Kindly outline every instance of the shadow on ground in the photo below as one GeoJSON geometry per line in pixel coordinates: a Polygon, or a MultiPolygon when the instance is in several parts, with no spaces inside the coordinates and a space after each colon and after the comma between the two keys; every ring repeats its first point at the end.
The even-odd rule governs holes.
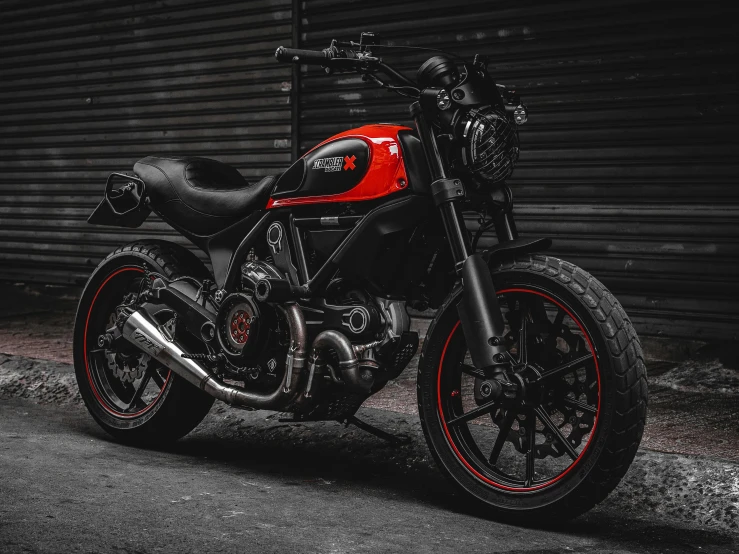
{"type": "MultiPolygon", "coordinates": [[[[346,490],[359,489],[363,494],[380,500],[388,497],[423,506],[428,506],[477,519],[481,525],[495,521],[476,506],[471,506],[440,473],[432,461],[418,424],[404,416],[378,410],[361,410],[361,415],[372,423],[397,433],[406,433],[413,437],[412,444],[396,447],[357,429],[332,422],[306,423],[281,423],[264,412],[245,412],[217,406],[212,415],[190,436],[160,451],[169,455],[186,456],[193,464],[203,460],[236,471],[243,470],[281,479],[283,484],[296,487],[296,495],[303,486],[331,485],[346,490]]],[[[640,454],[618,491],[592,511],[564,524],[515,518],[509,523],[555,533],[559,535],[618,544],[638,552],[692,552],[709,547],[709,552],[734,552],[736,528],[731,529],[731,521],[736,519],[736,511],[729,509],[722,524],[727,530],[685,527],[686,520],[705,523],[705,506],[693,505],[694,516],[663,502],[660,510],[660,490],[645,491],[642,478],[648,466],[661,465],[666,472],[677,464],[664,462],[677,457],[666,454],[640,454]]],[[[555,552],[544,549],[524,552],[555,552]]],[[[571,552],[581,551],[574,547],[571,552]]]]}

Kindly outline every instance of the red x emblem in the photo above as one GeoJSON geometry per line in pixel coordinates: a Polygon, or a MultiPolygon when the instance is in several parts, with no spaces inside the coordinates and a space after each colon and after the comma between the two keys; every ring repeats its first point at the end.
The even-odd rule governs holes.
{"type": "Polygon", "coordinates": [[[344,159],[345,163],[343,169],[345,170],[349,170],[349,169],[353,170],[355,169],[355,165],[354,163],[356,159],[355,155],[350,156],[352,157],[345,156],[344,159]]]}

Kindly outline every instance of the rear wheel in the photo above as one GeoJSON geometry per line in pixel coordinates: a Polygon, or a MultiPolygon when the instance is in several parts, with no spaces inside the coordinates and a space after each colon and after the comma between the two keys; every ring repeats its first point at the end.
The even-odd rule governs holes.
{"type": "Polygon", "coordinates": [[[511,391],[498,395],[493,375],[473,367],[457,312],[458,293],[452,295],[442,308],[430,330],[419,365],[418,386],[419,411],[426,439],[440,468],[458,487],[501,517],[532,524],[573,517],[595,505],[613,489],[628,469],[640,442],[645,421],[647,398],[646,375],[638,338],[620,304],[596,279],[573,265],[551,257],[532,256],[495,268],[493,277],[506,324],[505,343],[510,356],[511,391]]]}
{"type": "MultiPolygon", "coordinates": [[[[147,270],[159,273],[170,279],[183,275],[189,275],[201,279],[210,277],[208,271],[192,253],[182,247],[162,241],[142,241],[121,247],[111,254],[96,268],[83,291],[76,315],[73,346],[76,376],[79,389],[88,410],[101,427],[121,441],[146,444],[158,444],[178,439],[188,433],[206,416],[215,399],[177,376],[154,359],[132,346],[122,343],[116,349],[98,346],[98,337],[114,324],[119,310],[136,298],[147,270]]],[[[175,315],[169,310],[163,310],[156,315],[160,324],[165,324],[175,315]]]]}

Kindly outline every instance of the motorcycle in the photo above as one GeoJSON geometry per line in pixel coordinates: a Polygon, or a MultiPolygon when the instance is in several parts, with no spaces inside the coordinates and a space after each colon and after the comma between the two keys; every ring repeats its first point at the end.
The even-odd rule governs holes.
{"type": "Polygon", "coordinates": [[[364,401],[402,373],[418,350],[419,335],[411,330],[407,308],[437,310],[422,347],[417,376],[418,408],[424,436],[438,467],[468,499],[501,519],[522,516],[534,523],[575,517],[604,499],[626,473],[641,440],[647,407],[646,376],[639,339],[621,305],[597,279],[573,264],[545,254],[551,240],[518,236],[508,179],[519,156],[518,126],[526,122],[529,112],[514,91],[496,83],[480,55],[471,62],[438,51],[420,66],[414,82],[375,55],[383,47],[372,33],[363,33],[359,43],[334,41],[323,51],[277,48],[277,61],[322,66],[326,72],[357,72],[366,81],[411,98],[410,113],[416,129],[394,124],[366,125],[337,134],[314,147],[281,174],[250,183],[234,168],[210,159],[149,156],[134,164],[134,175],[114,172],[107,181],[104,198],[89,218],[91,224],[138,228],[152,211],[208,255],[212,271],[190,250],[163,240],[141,240],[117,249],[100,263],[89,278],[79,303],[74,332],[74,358],[78,386],[89,412],[101,427],[121,442],[152,445],[178,439],[199,425],[216,399],[248,410],[272,410],[295,422],[330,420],[353,423],[392,441],[398,439],[359,420],[355,414],[364,401]],[[476,211],[483,222],[474,234],[466,228],[462,213],[476,211]],[[480,237],[493,228],[498,238],[494,247],[480,248],[480,237]]]}

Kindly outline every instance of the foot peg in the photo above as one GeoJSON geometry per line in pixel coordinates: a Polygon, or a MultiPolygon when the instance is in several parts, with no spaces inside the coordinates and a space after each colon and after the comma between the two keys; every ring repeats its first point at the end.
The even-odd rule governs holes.
{"type": "Polygon", "coordinates": [[[343,422],[347,426],[352,424],[365,431],[382,439],[395,446],[400,446],[408,444],[412,441],[409,436],[400,434],[396,435],[391,434],[361,420],[354,416],[348,416],[343,422]]]}

